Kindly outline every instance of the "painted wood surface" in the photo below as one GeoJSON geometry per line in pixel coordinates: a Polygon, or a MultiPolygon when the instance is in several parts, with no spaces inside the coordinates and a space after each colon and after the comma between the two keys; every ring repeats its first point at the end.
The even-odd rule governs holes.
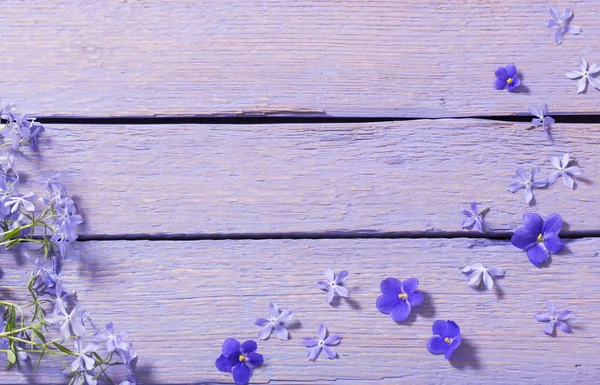
{"type": "Polygon", "coordinates": [[[0,68],[1,97],[19,104],[24,112],[45,115],[114,116],[140,115],[251,114],[442,117],[527,114],[527,104],[547,103],[554,114],[597,113],[600,108],[600,94],[592,88],[586,94],[576,95],[576,83],[564,77],[566,71],[577,69],[580,56],[598,63],[600,4],[595,0],[561,2],[555,6],[574,8],[573,22],[584,30],[580,35],[567,35],[562,46],[554,45],[553,30],[544,28],[544,20],[549,17],[547,0],[458,1],[368,0],[340,1],[256,1],[238,0],[216,1],[178,0],[83,1],[67,0],[58,2],[5,0],[3,4],[3,21],[0,25],[3,63],[0,68]],[[497,91],[492,87],[496,67],[515,62],[525,85],[518,94],[497,91]]]}
{"type": "MultiPolygon", "coordinates": [[[[564,252],[554,256],[549,267],[539,269],[530,264],[525,254],[505,241],[454,239],[389,240],[315,240],[135,242],[89,242],[80,244],[63,265],[66,288],[74,290],[97,324],[114,321],[116,330],[127,330],[139,353],[140,383],[231,383],[230,375],[216,371],[214,364],[224,338],[256,339],[259,328],[253,324],[254,319],[268,315],[269,300],[295,312],[296,322],[290,325],[291,340],[284,342],[274,338],[259,343],[259,350],[265,357],[265,365],[255,372],[251,383],[302,384],[331,383],[363,384],[394,383],[480,383],[483,377],[487,383],[520,383],[593,384],[600,376],[600,348],[599,239],[570,240],[564,252]],[[388,315],[380,314],[374,305],[379,293],[379,281],[390,276],[399,278],[418,277],[426,299],[407,324],[395,324],[388,315]],[[460,325],[465,342],[453,363],[427,352],[426,343],[431,334],[431,324],[438,319],[452,319],[460,325]],[[314,335],[320,322],[344,338],[337,348],[339,360],[328,360],[323,356],[313,363],[306,360],[306,349],[301,344],[301,338],[314,335]],[[548,298],[560,309],[569,308],[577,314],[571,323],[574,333],[550,337],[541,332],[545,325],[534,320],[535,313],[544,311],[548,298]],[[477,291],[467,286],[460,268],[476,262],[506,269],[506,277],[498,281],[494,291],[477,291]],[[351,296],[332,307],[325,302],[326,294],[315,285],[327,267],[350,271],[346,284],[351,296]]],[[[9,254],[2,261],[4,297],[21,296],[20,284],[27,279],[26,271],[31,265],[17,265],[9,254]]],[[[59,371],[52,364],[37,374],[37,383],[62,383],[59,371]]],[[[0,384],[27,383],[26,375],[2,373],[0,384]]]]}
{"type": "MultiPolygon", "coordinates": [[[[569,225],[564,231],[591,231],[600,229],[600,218],[596,215],[600,194],[596,178],[600,173],[598,161],[600,125],[555,124],[553,145],[547,142],[541,129],[526,131],[527,124],[455,119],[356,124],[244,125],[50,126],[40,144],[40,156],[16,157],[16,168],[27,175],[51,175],[59,171],[70,194],[74,196],[86,221],[81,234],[208,234],[347,231],[400,231],[417,232],[460,231],[464,216],[459,212],[473,200],[492,209],[485,218],[491,231],[511,231],[519,226],[524,212],[533,211],[545,215],[558,211],[569,225]],[[514,180],[516,167],[540,165],[543,178],[554,169],[550,162],[552,156],[561,156],[566,152],[577,158],[585,173],[573,192],[560,181],[546,189],[534,190],[536,202],[531,208],[525,204],[522,190],[514,194],[507,192],[507,186],[514,180]]],[[[28,186],[35,186],[31,177],[28,186]]]]}

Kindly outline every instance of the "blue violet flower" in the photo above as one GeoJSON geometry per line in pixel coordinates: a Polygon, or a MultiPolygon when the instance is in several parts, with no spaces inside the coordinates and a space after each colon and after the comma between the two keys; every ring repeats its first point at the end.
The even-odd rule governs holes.
{"type": "Polygon", "coordinates": [[[470,202],[471,211],[463,209],[461,212],[464,215],[469,217],[463,221],[462,226],[463,229],[471,229],[475,225],[476,230],[480,232],[484,232],[484,227],[483,216],[491,209],[486,208],[479,213],[477,207],[477,202],[470,202]]]}
{"type": "Polygon", "coordinates": [[[329,337],[327,336],[328,332],[326,326],[323,324],[321,324],[318,329],[318,339],[313,338],[311,337],[303,338],[302,343],[309,349],[307,357],[308,361],[309,360],[315,361],[320,354],[321,350],[325,351],[326,356],[330,359],[335,359],[337,356],[337,354],[333,348],[331,347],[340,343],[341,339],[340,335],[334,334],[330,335],[329,337]]]}
{"type": "Polygon", "coordinates": [[[395,278],[387,278],[380,282],[381,293],[376,302],[376,306],[379,311],[386,314],[390,314],[392,319],[396,322],[401,322],[407,319],[410,314],[412,307],[416,307],[422,303],[424,299],[423,295],[417,288],[419,281],[415,278],[410,278],[404,281],[401,281],[395,278]]]}
{"type": "Polygon", "coordinates": [[[547,302],[547,307],[549,314],[541,313],[536,314],[535,318],[539,322],[547,322],[546,326],[543,330],[544,333],[548,335],[555,335],[555,330],[557,326],[562,332],[567,333],[571,333],[571,328],[565,323],[572,316],[572,311],[568,310],[565,310],[557,314],[555,306],[549,299],[547,302]]]}
{"type": "Polygon", "coordinates": [[[215,362],[217,369],[223,372],[232,373],[234,382],[238,385],[244,385],[248,383],[252,375],[252,369],[259,367],[263,364],[263,355],[256,353],[257,347],[256,341],[248,340],[241,344],[235,339],[229,338],[224,341],[222,348],[222,353],[215,362]]]}
{"type": "Polygon", "coordinates": [[[326,276],[328,282],[321,281],[317,282],[318,287],[322,290],[326,290],[328,291],[326,300],[328,304],[331,304],[336,293],[341,297],[348,298],[348,290],[341,285],[346,279],[348,275],[348,271],[346,270],[341,271],[338,275],[335,275],[333,271],[329,268],[324,272],[325,278],[326,276]]]}
{"type": "Polygon", "coordinates": [[[533,213],[524,213],[522,226],[517,229],[511,238],[511,243],[518,248],[526,251],[528,257],[532,264],[538,267],[546,261],[551,253],[555,254],[561,252],[564,246],[558,235],[562,227],[562,219],[560,215],[555,213],[548,216],[545,221],[537,214],[533,213]]]}
{"type": "Polygon", "coordinates": [[[434,335],[428,339],[427,348],[431,354],[444,354],[446,359],[449,360],[454,351],[459,347],[461,343],[460,328],[455,322],[450,320],[446,321],[438,320],[433,323],[432,330],[434,335]]]}
{"type": "Polygon", "coordinates": [[[519,86],[521,82],[517,75],[517,70],[515,64],[510,64],[505,67],[498,67],[495,72],[496,79],[494,83],[494,88],[498,90],[508,89],[509,92],[514,93],[519,86]]]}
{"type": "Polygon", "coordinates": [[[574,189],[574,181],[572,176],[577,176],[582,174],[583,172],[581,168],[577,166],[568,166],[571,162],[568,152],[563,157],[562,161],[557,157],[552,157],[551,162],[557,170],[550,174],[547,181],[551,184],[555,183],[561,175],[563,178],[563,182],[566,187],[570,189],[574,189]]]}

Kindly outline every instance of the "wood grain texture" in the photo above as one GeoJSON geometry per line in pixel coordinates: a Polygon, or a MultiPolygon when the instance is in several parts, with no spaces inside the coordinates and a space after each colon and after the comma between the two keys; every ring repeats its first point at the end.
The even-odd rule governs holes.
{"type": "MultiPolygon", "coordinates": [[[[138,353],[141,383],[232,383],[229,375],[216,371],[214,364],[224,338],[256,339],[259,328],[253,324],[254,318],[267,316],[269,300],[294,312],[297,320],[290,328],[292,339],[284,343],[275,338],[259,343],[259,350],[265,357],[265,366],[255,371],[252,383],[303,384],[328,383],[364,384],[391,383],[480,383],[484,377],[487,383],[528,383],[593,384],[600,376],[600,348],[599,239],[581,239],[569,242],[565,251],[553,257],[549,267],[540,269],[530,264],[524,253],[504,241],[438,239],[434,240],[309,240],[156,242],[103,242],[78,244],[78,253],[65,261],[63,275],[68,289],[77,291],[78,297],[98,324],[114,321],[116,330],[129,331],[138,353]],[[396,324],[386,315],[379,313],[374,305],[379,293],[379,281],[390,276],[402,279],[417,276],[426,298],[408,324],[396,324]],[[452,319],[460,325],[465,342],[451,363],[426,351],[426,342],[431,334],[431,324],[438,319],[452,319]],[[303,337],[313,336],[321,323],[344,338],[337,349],[339,360],[328,360],[321,356],[315,363],[306,361],[306,349],[299,343],[303,337]],[[543,325],[534,319],[535,313],[544,311],[547,299],[553,300],[559,309],[569,308],[577,313],[571,324],[575,333],[550,337],[542,333],[543,325]],[[506,278],[497,281],[497,291],[477,291],[467,286],[460,268],[476,262],[506,269],[506,278]],[[326,267],[351,272],[346,284],[351,298],[332,307],[325,302],[326,294],[315,286],[326,267]]],[[[11,256],[5,256],[2,264],[5,274],[1,282],[4,290],[18,297],[29,266],[16,266],[11,256]]],[[[40,383],[60,383],[60,374],[51,364],[36,376],[40,383]]],[[[13,373],[3,373],[0,384],[27,383],[25,376],[13,373]]]]}
{"type": "MultiPolygon", "coordinates": [[[[595,177],[600,174],[598,161],[600,125],[555,124],[553,145],[547,142],[541,129],[525,131],[526,123],[510,124],[479,120],[425,120],[368,124],[266,125],[51,126],[41,139],[39,156],[16,157],[16,168],[30,177],[29,185],[41,190],[31,179],[59,172],[70,193],[74,196],[85,219],[82,234],[242,233],[350,231],[460,231],[464,216],[459,212],[474,200],[491,209],[485,220],[492,231],[511,231],[520,226],[523,212],[534,211],[544,216],[557,211],[569,225],[563,230],[584,231],[600,229],[600,218],[596,215],[600,194],[595,177]],[[561,156],[565,151],[577,158],[585,173],[573,192],[564,187],[561,180],[547,189],[535,190],[536,204],[530,208],[524,203],[523,190],[511,195],[506,188],[514,179],[516,166],[540,165],[543,178],[554,169],[550,162],[551,156],[561,156]]],[[[25,194],[28,185],[24,184],[19,189],[25,194]]]]}
{"type": "Polygon", "coordinates": [[[560,7],[572,6],[575,16],[572,22],[584,29],[580,35],[566,35],[563,45],[555,46],[551,30],[544,27],[549,4],[546,0],[458,1],[367,0],[345,1],[253,1],[239,0],[216,1],[177,0],[86,1],[68,0],[58,2],[5,0],[3,4],[3,22],[0,26],[3,57],[0,73],[3,99],[18,103],[24,112],[46,115],[108,116],[174,114],[327,114],[331,115],[448,117],[527,113],[526,105],[548,103],[553,114],[597,113],[600,108],[599,91],[590,88],[586,94],[576,95],[576,83],[564,77],[566,71],[577,69],[580,56],[598,63],[600,4],[594,0],[561,2],[560,7]],[[510,94],[492,89],[495,68],[514,62],[522,74],[522,93],[510,94]]]}

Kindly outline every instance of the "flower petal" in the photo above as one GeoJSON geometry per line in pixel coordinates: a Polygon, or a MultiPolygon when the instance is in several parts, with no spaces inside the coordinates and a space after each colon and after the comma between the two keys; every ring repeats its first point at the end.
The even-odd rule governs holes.
{"type": "Polygon", "coordinates": [[[566,28],[566,32],[578,35],[582,31],[580,27],[576,25],[567,25],[566,28]]]}
{"type": "Polygon", "coordinates": [[[546,21],[545,19],[545,24],[546,28],[553,28],[559,26],[559,24],[556,20],[552,19],[547,19],[546,21]]]}
{"type": "Polygon", "coordinates": [[[408,294],[413,292],[416,291],[419,283],[418,279],[414,278],[410,278],[402,282],[402,292],[408,294]]]}
{"type": "Polygon", "coordinates": [[[472,228],[476,221],[474,217],[473,219],[472,217],[464,220],[461,227],[464,229],[466,228],[467,229],[472,228]]]}
{"type": "Polygon", "coordinates": [[[570,175],[575,175],[575,176],[583,174],[583,172],[581,168],[577,166],[570,166],[572,167],[567,167],[564,171],[564,172],[569,174],[570,175]]]}
{"type": "Polygon", "coordinates": [[[495,76],[500,79],[503,79],[504,81],[509,77],[507,73],[507,71],[505,67],[498,67],[495,72],[495,76]]]}
{"type": "Polygon", "coordinates": [[[537,234],[536,234],[522,227],[517,229],[514,233],[511,238],[511,243],[516,247],[520,249],[524,250],[530,247],[536,243],[537,234]]]}
{"type": "Polygon", "coordinates": [[[563,173],[560,171],[555,171],[548,176],[547,180],[549,184],[552,184],[556,182],[560,175],[561,176],[563,173]]]}
{"type": "Polygon", "coordinates": [[[391,313],[391,318],[396,322],[401,322],[405,320],[409,315],[411,311],[411,307],[407,301],[401,300],[399,302],[391,313]]]}
{"type": "Polygon", "coordinates": [[[227,338],[224,342],[222,346],[222,354],[226,357],[227,357],[238,354],[240,351],[240,344],[238,340],[231,338],[227,338]]]}
{"type": "Polygon", "coordinates": [[[466,281],[469,286],[479,286],[481,282],[482,278],[482,275],[483,271],[481,270],[475,270],[467,277],[467,281],[466,281]]]}
{"type": "Polygon", "coordinates": [[[379,311],[383,313],[388,314],[392,312],[400,301],[398,295],[387,294],[383,294],[378,297],[376,302],[376,306],[379,311]]]}
{"type": "Polygon", "coordinates": [[[445,341],[443,337],[437,335],[433,335],[435,336],[430,337],[427,343],[427,348],[430,353],[435,354],[441,354],[445,353],[446,349],[448,348],[448,344],[445,341]]]}
{"type": "Polygon", "coordinates": [[[460,330],[459,326],[453,321],[449,320],[447,322],[448,333],[447,337],[453,338],[453,339],[459,336],[460,334],[460,330]]]}
{"type": "Polygon", "coordinates": [[[335,288],[336,291],[339,296],[347,298],[348,296],[348,292],[347,288],[346,288],[342,286],[336,285],[335,288]]]}
{"type": "Polygon", "coordinates": [[[483,282],[486,289],[490,290],[493,288],[494,282],[490,274],[486,271],[484,271],[483,274],[483,282]]]}
{"type": "Polygon", "coordinates": [[[546,219],[543,224],[541,233],[543,234],[544,238],[551,234],[558,234],[562,227],[562,218],[558,213],[554,213],[549,215],[546,219]]]}
{"type": "Polygon", "coordinates": [[[338,284],[339,284],[345,281],[348,275],[348,271],[347,270],[343,270],[336,276],[335,283],[338,284]]]}
{"type": "Polygon", "coordinates": [[[321,346],[316,346],[309,348],[307,359],[310,360],[315,361],[318,357],[321,351],[321,346]]]}
{"type": "Polygon", "coordinates": [[[509,78],[514,78],[517,74],[517,69],[515,65],[513,64],[508,64],[506,67],[506,73],[509,78]]]}
{"type": "Polygon", "coordinates": [[[566,7],[564,12],[562,14],[560,20],[564,22],[566,22],[573,17],[573,13],[570,7],[566,7]]]}
{"type": "Polygon", "coordinates": [[[461,337],[459,336],[455,337],[452,342],[448,347],[445,352],[445,357],[448,361],[451,357],[451,356],[454,352],[460,345],[462,341],[461,337]]]}
{"type": "Polygon", "coordinates": [[[559,13],[557,9],[553,7],[549,7],[549,11],[551,16],[554,20],[559,21],[561,20],[560,17],[559,13]]]}
{"type": "Polygon", "coordinates": [[[438,320],[433,323],[432,327],[432,331],[434,335],[438,335],[444,338],[449,336],[448,327],[447,321],[442,320],[438,320]]]}
{"type": "Polygon", "coordinates": [[[572,314],[572,311],[568,310],[564,310],[558,314],[556,318],[561,321],[564,321],[570,318],[572,314]]]}
{"type": "Polygon", "coordinates": [[[499,268],[495,268],[494,267],[487,269],[489,274],[493,276],[494,277],[504,277],[505,275],[505,271],[499,268]]]}
{"type": "Polygon", "coordinates": [[[253,353],[249,353],[246,357],[246,364],[251,368],[256,368],[262,365],[264,361],[264,359],[262,355],[254,352],[253,353]]]}
{"type": "Polygon", "coordinates": [[[543,220],[539,214],[533,213],[524,213],[523,216],[523,222],[522,226],[529,231],[534,234],[538,234],[542,233],[543,224],[543,220]]]}
{"type": "MultiPolygon", "coordinates": [[[[597,89],[600,90],[600,79],[591,77],[588,77],[587,79],[592,86],[597,89]]],[[[32,211],[34,210],[29,210],[32,211]]]]}
{"type": "Polygon", "coordinates": [[[583,78],[579,80],[577,84],[577,93],[581,93],[585,91],[587,83],[587,78],[585,77],[581,77],[583,78]]]}
{"type": "Polygon", "coordinates": [[[555,325],[553,322],[550,322],[544,327],[543,332],[548,335],[552,335],[554,331],[555,325]]]}
{"type": "Polygon", "coordinates": [[[542,264],[548,259],[549,255],[545,248],[539,244],[536,244],[525,251],[531,263],[538,267],[542,264]]]}
{"type": "Polygon", "coordinates": [[[327,329],[325,325],[323,324],[321,324],[318,329],[318,336],[320,340],[325,340],[327,336],[327,329]]]}
{"type": "Polygon", "coordinates": [[[280,340],[286,341],[289,340],[289,333],[285,327],[278,323],[276,324],[275,325],[275,329],[277,336],[280,340]]]}
{"type": "Polygon", "coordinates": [[[329,282],[333,282],[335,278],[334,272],[331,269],[327,268],[324,273],[325,276],[329,282]]]}
{"type": "Polygon", "coordinates": [[[515,77],[511,78],[513,79],[513,82],[507,86],[508,91],[512,93],[513,92],[515,92],[518,87],[519,87],[521,82],[519,78],[515,76],[515,77]]]}
{"type": "Polygon", "coordinates": [[[561,252],[564,247],[564,244],[557,235],[551,235],[549,236],[544,238],[544,245],[547,250],[551,253],[556,254],[561,252]]]}
{"type": "Polygon", "coordinates": [[[548,322],[552,319],[551,318],[548,314],[544,313],[537,313],[535,316],[536,320],[539,322],[548,322]]]}
{"type": "Polygon", "coordinates": [[[533,194],[531,186],[526,186],[524,193],[524,197],[525,203],[529,204],[533,198],[533,194]]]}
{"type": "Polygon", "coordinates": [[[410,306],[413,307],[419,306],[424,300],[424,295],[419,291],[415,291],[411,293],[408,296],[407,300],[410,306]]]}
{"type": "Polygon", "coordinates": [[[277,306],[274,302],[270,302],[270,316],[274,318],[277,318],[279,315],[279,310],[277,306]]]}
{"type": "Polygon", "coordinates": [[[558,45],[560,45],[563,41],[563,34],[562,27],[561,29],[560,27],[555,30],[554,35],[555,44],[558,45]]]}
{"type": "Polygon", "coordinates": [[[528,107],[528,111],[534,116],[539,117],[537,118],[542,118],[543,115],[542,115],[541,111],[537,109],[538,108],[533,105],[529,105],[528,107]]]}
{"type": "Polygon", "coordinates": [[[574,182],[572,178],[566,173],[563,173],[563,182],[565,186],[566,187],[573,190],[574,188],[574,182]]]}
{"type": "Polygon", "coordinates": [[[514,193],[521,189],[525,187],[525,184],[522,182],[512,182],[508,187],[508,191],[512,193],[514,193]]]}
{"type": "Polygon", "coordinates": [[[600,72],[600,63],[592,63],[589,68],[588,73],[593,75],[599,72],[600,72]]]}
{"type": "Polygon", "coordinates": [[[232,370],[232,373],[234,381],[237,385],[244,385],[248,383],[251,377],[251,370],[245,363],[241,362],[240,363],[234,366],[232,370]]]}
{"type": "Polygon", "coordinates": [[[553,302],[549,300],[547,300],[546,307],[547,305],[547,309],[552,317],[556,315],[556,310],[555,306],[553,302]]]}
{"type": "Polygon", "coordinates": [[[380,282],[380,289],[383,294],[390,294],[397,295],[402,292],[402,287],[401,283],[398,279],[389,277],[380,282]]]}
{"type": "Polygon", "coordinates": [[[216,368],[222,372],[226,372],[230,373],[232,369],[232,360],[228,357],[223,356],[225,355],[220,355],[215,362],[216,368]]]}
{"type": "Polygon", "coordinates": [[[247,340],[241,345],[241,349],[240,349],[242,354],[247,355],[247,354],[255,352],[257,349],[257,344],[255,341],[251,340],[247,340]]]}
{"type": "Polygon", "coordinates": [[[556,323],[560,330],[565,333],[571,333],[571,329],[570,328],[566,323],[561,321],[557,321],[557,323],[556,323]]]}
{"type": "Polygon", "coordinates": [[[558,157],[554,157],[554,155],[551,159],[551,162],[554,167],[559,170],[563,169],[562,168],[562,166],[561,162],[558,157]]]}
{"type": "Polygon", "coordinates": [[[281,323],[286,322],[292,319],[293,317],[293,313],[289,310],[283,310],[281,314],[278,316],[276,320],[281,323]]]}
{"type": "Polygon", "coordinates": [[[325,282],[321,281],[317,282],[317,284],[321,290],[327,290],[331,287],[330,283],[325,282]]]}
{"type": "Polygon", "coordinates": [[[586,72],[588,69],[588,65],[587,61],[583,58],[580,58],[580,68],[582,72],[586,72]]]}
{"type": "Polygon", "coordinates": [[[302,339],[302,343],[307,347],[313,347],[318,345],[318,340],[314,338],[310,337],[307,337],[302,339]]]}
{"type": "Polygon", "coordinates": [[[337,354],[334,349],[329,346],[325,345],[322,346],[323,350],[328,358],[331,359],[333,359],[337,357],[337,354]]]}
{"type": "Polygon", "coordinates": [[[334,287],[330,287],[330,288],[327,294],[326,300],[328,304],[332,304],[330,303],[332,302],[334,297],[335,291],[334,287]]]}
{"type": "Polygon", "coordinates": [[[266,340],[271,334],[273,330],[273,325],[269,323],[260,329],[262,330],[259,331],[258,338],[260,340],[266,340]]]}
{"type": "Polygon", "coordinates": [[[341,336],[337,335],[338,334],[333,334],[324,340],[325,345],[337,345],[341,340],[342,339],[341,336]]]}
{"type": "Polygon", "coordinates": [[[498,90],[502,90],[507,87],[507,84],[506,79],[498,78],[494,81],[493,87],[498,90]]]}
{"type": "Polygon", "coordinates": [[[254,323],[258,326],[264,326],[270,323],[270,321],[266,319],[262,318],[257,318],[254,323]]]}

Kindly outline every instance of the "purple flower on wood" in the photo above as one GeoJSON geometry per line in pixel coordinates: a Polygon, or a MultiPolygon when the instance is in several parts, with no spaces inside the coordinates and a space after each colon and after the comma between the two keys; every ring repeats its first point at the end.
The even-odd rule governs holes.
{"type": "Polygon", "coordinates": [[[546,19],[545,24],[546,28],[551,28],[558,27],[554,34],[554,40],[557,45],[561,44],[563,40],[563,33],[572,33],[577,35],[581,32],[581,28],[576,25],[570,25],[569,22],[573,15],[572,9],[567,7],[563,13],[559,15],[559,12],[554,7],[550,7],[549,10],[552,17],[551,19],[546,19]]]}
{"type": "Polygon", "coordinates": [[[542,313],[538,313],[535,317],[537,321],[542,322],[549,322],[543,330],[544,333],[548,335],[554,335],[556,326],[564,333],[570,333],[571,331],[570,327],[565,323],[572,316],[572,311],[568,310],[565,310],[557,314],[555,306],[549,299],[547,302],[547,307],[549,314],[542,313]]]}
{"type": "Polygon", "coordinates": [[[558,253],[563,250],[564,245],[559,237],[559,233],[562,227],[562,219],[560,215],[555,213],[548,216],[545,221],[537,214],[533,213],[524,213],[522,226],[517,229],[511,238],[511,243],[516,247],[520,249],[525,250],[529,259],[534,265],[538,267],[548,259],[550,253],[558,253]]]}
{"type": "Polygon", "coordinates": [[[327,297],[327,303],[331,304],[335,294],[337,294],[342,297],[348,297],[348,290],[341,285],[346,279],[348,275],[348,271],[344,270],[337,275],[336,276],[332,270],[328,268],[324,274],[328,281],[328,282],[319,281],[317,284],[321,290],[328,290],[327,297]]]}
{"type": "Polygon", "coordinates": [[[463,229],[470,229],[475,225],[476,230],[483,233],[484,229],[483,217],[489,210],[489,208],[486,208],[480,212],[478,212],[477,206],[476,202],[471,202],[470,207],[471,205],[471,211],[463,209],[461,212],[464,215],[469,217],[463,221],[462,226],[463,229]]]}
{"type": "Polygon", "coordinates": [[[495,72],[496,79],[494,83],[494,88],[498,90],[508,89],[508,91],[512,93],[516,91],[519,86],[521,82],[517,75],[517,70],[515,64],[510,64],[505,67],[498,67],[495,72]]]}
{"type": "Polygon", "coordinates": [[[455,322],[450,320],[446,321],[438,320],[433,323],[432,330],[434,335],[428,339],[427,348],[431,354],[444,354],[446,359],[449,360],[454,351],[459,347],[461,343],[460,328],[455,322]]]}
{"type": "Polygon", "coordinates": [[[241,344],[235,339],[229,338],[224,341],[222,348],[222,353],[217,359],[215,363],[218,370],[225,372],[232,373],[234,381],[237,385],[244,385],[248,383],[252,374],[252,369],[256,368],[262,365],[263,361],[263,355],[256,353],[257,347],[256,341],[248,340],[241,344]]]}
{"type": "Polygon", "coordinates": [[[520,189],[525,188],[524,197],[525,202],[529,205],[533,197],[533,188],[540,188],[546,186],[549,182],[546,180],[536,182],[534,179],[536,174],[539,173],[539,166],[535,166],[537,167],[531,168],[529,175],[526,175],[522,168],[518,167],[516,171],[516,175],[521,179],[520,181],[511,183],[508,187],[508,192],[514,193],[520,189]]]}
{"type": "Polygon", "coordinates": [[[555,123],[555,120],[551,117],[546,115],[548,112],[548,108],[546,104],[542,104],[539,111],[535,106],[531,105],[528,108],[529,112],[536,117],[532,120],[530,129],[537,128],[541,124],[544,131],[547,139],[551,141],[552,139],[550,135],[550,131],[551,125],[555,123]]]}
{"type": "Polygon", "coordinates": [[[126,352],[129,349],[129,345],[123,340],[128,337],[128,333],[122,332],[115,334],[114,330],[114,326],[112,322],[110,322],[105,326],[105,331],[97,330],[92,339],[96,342],[104,342],[106,346],[107,353],[112,352],[119,350],[126,352]]]}
{"type": "Polygon", "coordinates": [[[493,277],[504,277],[506,271],[496,268],[486,268],[480,263],[476,263],[462,269],[462,272],[469,275],[467,278],[467,284],[479,288],[482,283],[489,290],[493,289],[494,282],[493,277]]]}
{"type": "Polygon", "coordinates": [[[588,63],[584,58],[580,58],[580,67],[581,71],[570,71],[565,73],[568,78],[573,80],[581,78],[577,84],[577,94],[584,92],[586,88],[588,82],[594,87],[600,91],[600,79],[591,76],[600,72],[600,63],[592,63],[588,70],[588,63]]]}
{"type": "Polygon", "coordinates": [[[33,204],[29,200],[35,197],[36,193],[31,192],[25,195],[19,194],[13,195],[7,199],[7,201],[3,204],[7,207],[11,207],[11,213],[17,212],[19,206],[23,206],[24,209],[29,212],[34,212],[35,208],[33,204]]]}
{"type": "Polygon", "coordinates": [[[380,282],[381,293],[376,302],[376,306],[379,311],[386,314],[390,314],[392,319],[396,322],[401,322],[407,319],[413,307],[420,305],[424,299],[423,295],[417,288],[419,281],[415,278],[410,278],[404,281],[401,281],[395,278],[387,278],[380,282]]]}
{"type": "Polygon", "coordinates": [[[281,310],[272,302],[270,302],[270,319],[261,318],[255,319],[255,325],[262,327],[258,336],[259,340],[264,340],[270,337],[273,330],[275,330],[277,335],[280,340],[289,340],[289,333],[283,325],[283,323],[292,319],[293,315],[291,311],[287,310],[281,310]]]}
{"type": "Polygon", "coordinates": [[[552,157],[551,160],[553,166],[558,170],[550,174],[548,178],[548,182],[552,184],[556,182],[559,177],[562,176],[564,185],[568,188],[574,189],[574,182],[572,176],[577,176],[582,174],[583,172],[580,167],[576,166],[568,166],[571,161],[567,152],[563,157],[562,161],[557,157],[552,157]]]}
{"type": "Polygon", "coordinates": [[[328,337],[327,336],[328,333],[325,325],[321,324],[318,329],[318,339],[310,337],[303,338],[302,343],[309,349],[307,357],[308,361],[309,360],[315,361],[320,354],[321,350],[325,351],[326,356],[330,359],[333,359],[337,357],[337,353],[335,351],[331,346],[334,346],[340,343],[341,338],[338,334],[333,334],[328,337]]]}

